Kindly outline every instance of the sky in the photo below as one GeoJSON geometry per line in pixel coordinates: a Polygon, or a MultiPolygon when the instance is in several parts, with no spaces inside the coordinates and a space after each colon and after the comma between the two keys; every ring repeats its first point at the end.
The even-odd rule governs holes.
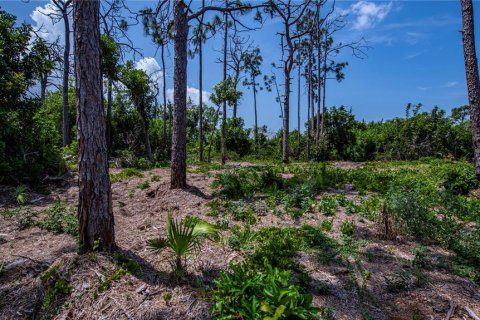
{"type": "MultiPolygon", "coordinates": [[[[351,108],[357,119],[378,120],[404,116],[407,103],[422,103],[426,112],[436,105],[448,111],[455,107],[464,105],[468,103],[465,75],[461,34],[461,18],[460,1],[336,1],[336,11],[347,15],[348,24],[336,37],[336,41],[348,42],[364,38],[368,44],[367,58],[359,59],[346,49],[336,57],[337,61],[349,61],[345,71],[345,79],[339,83],[334,80],[327,81],[327,107],[343,105],[351,108]]],[[[53,24],[42,12],[48,11],[48,1],[32,0],[0,0],[0,8],[17,16],[17,21],[29,23],[38,28],[43,27],[42,37],[51,40],[64,36],[62,22],[53,24]]],[[[282,25],[278,19],[268,19],[260,30],[244,33],[261,51],[263,58],[262,72],[268,75],[272,73],[272,63],[278,63],[281,57],[279,31],[282,25]]],[[[149,37],[145,35],[141,26],[131,26],[128,33],[135,46],[142,49],[142,56],[127,56],[135,60],[137,68],[143,69],[161,83],[159,51],[149,37]]],[[[220,33],[217,38],[209,40],[204,46],[204,94],[208,97],[214,85],[223,79],[222,66],[217,61],[221,56],[222,41],[220,33]]],[[[259,125],[267,125],[271,133],[281,128],[280,108],[275,100],[276,92],[261,91],[257,96],[259,125]]],[[[238,115],[244,118],[248,127],[253,126],[253,96],[250,89],[240,86],[244,93],[239,106],[238,115]]],[[[198,57],[188,60],[188,94],[194,101],[198,101],[198,57]]],[[[170,45],[166,68],[167,99],[173,100],[173,47],[170,45]]],[[[291,128],[296,128],[297,118],[297,88],[296,69],[292,73],[291,116],[291,128]]],[[[302,79],[300,95],[301,101],[301,124],[306,121],[307,98],[304,79],[302,79]]],[[[126,0],[131,11],[137,11],[152,5],[157,1],[126,0]]],[[[474,1],[475,19],[480,20],[480,2],[474,1]]],[[[254,25],[252,17],[244,17],[247,24],[254,25]]],[[[276,71],[277,79],[282,79],[281,73],[276,71]]],[[[480,31],[476,31],[477,39],[480,31]]]]}

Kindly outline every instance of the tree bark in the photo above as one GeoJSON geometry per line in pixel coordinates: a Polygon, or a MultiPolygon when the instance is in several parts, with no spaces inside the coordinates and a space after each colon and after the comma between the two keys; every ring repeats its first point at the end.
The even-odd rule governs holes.
{"type": "Polygon", "coordinates": [[[300,126],[300,119],[301,99],[301,67],[300,58],[299,56],[298,73],[298,82],[297,87],[298,85],[297,92],[297,128],[297,160],[301,159],[300,158],[301,149],[300,145],[301,141],[300,126]]]}
{"type": "Polygon", "coordinates": [[[46,98],[47,85],[48,81],[48,73],[45,73],[41,75],[40,84],[40,95],[42,103],[44,103],[46,98]]]}
{"type": "Polygon", "coordinates": [[[254,108],[254,135],[255,147],[255,151],[258,152],[258,120],[257,107],[256,88],[256,79],[254,76],[252,79],[253,84],[253,88],[254,108]]]}
{"type": "Polygon", "coordinates": [[[187,47],[188,25],[187,8],[183,0],[175,0],[174,5],[174,28],[175,32],[174,39],[174,50],[175,54],[174,63],[174,100],[173,123],[172,149],[171,162],[171,189],[186,188],[186,102],[187,94],[186,90],[187,84],[187,47]]]}
{"type": "Polygon", "coordinates": [[[70,48],[70,29],[68,13],[67,11],[68,7],[66,4],[62,9],[62,14],[64,23],[65,33],[65,38],[63,69],[63,77],[62,100],[62,136],[63,146],[70,144],[70,134],[68,97],[69,85],[69,74],[70,68],[69,64],[70,48]]]}
{"type": "MultiPolygon", "coordinates": [[[[202,51],[203,35],[203,29],[201,29],[202,34],[201,35],[199,43],[199,161],[202,162],[204,161],[204,154],[203,119],[203,63],[202,51]]],[[[202,27],[204,15],[202,13],[200,20],[200,28],[204,28],[202,27]]],[[[205,0],[202,0],[202,9],[205,5],[205,0]]]]}
{"type": "Polygon", "coordinates": [[[146,156],[147,156],[148,160],[152,161],[154,159],[153,158],[149,136],[149,120],[147,115],[145,111],[145,105],[141,105],[140,108],[140,114],[141,120],[142,132],[144,136],[144,140],[146,156]]]}
{"type": "Polygon", "coordinates": [[[115,249],[114,217],[112,210],[112,201],[109,174],[104,111],[102,107],[102,87],[99,15],[100,0],[75,0],[74,5],[74,35],[75,57],[76,95],[78,133],[79,201],[78,209],[80,248],[81,252],[91,251],[96,247],[109,251],[115,249]]]}
{"type": "Polygon", "coordinates": [[[317,94],[317,111],[316,124],[317,122],[316,129],[317,127],[315,138],[316,146],[318,147],[320,142],[320,138],[321,132],[320,128],[321,126],[321,114],[323,116],[321,109],[321,88],[320,84],[321,74],[321,44],[320,21],[320,1],[317,4],[316,24],[317,28],[317,77],[318,81],[317,94]]]}
{"type": "MultiPolygon", "coordinates": [[[[226,131],[227,101],[223,101],[223,109],[221,131],[221,162],[224,166],[226,162],[226,131]]],[[[228,29],[228,13],[224,11],[224,42],[223,55],[224,53],[223,60],[223,81],[226,81],[227,75],[227,51],[228,29]]],[[[226,9],[228,6],[228,0],[226,0],[226,9]]]]}
{"type": "Polygon", "coordinates": [[[113,95],[113,81],[110,79],[108,79],[107,90],[107,104],[106,125],[106,130],[107,146],[109,155],[111,155],[112,143],[112,122],[111,124],[112,119],[112,115],[113,95]]]}
{"type": "Polygon", "coordinates": [[[470,109],[470,113],[472,132],[472,137],[474,156],[474,160],[475,172],[478,180],[480,180],[480,84],[477,59],[476,55],[474,31],[474,22],[473,5],[472,0],[461,0],[463,26],[462,31],[465,64],[468,94],[470,109]]]}
{"type": "Polygon", "coordinates": [[[164,51],[165,43],[162,42],[161,49],[161,60],[162,66],[163,92],[163,136],[164,142],[166,145],[168,140],[167,137],[167,107],[166,86],[166,77],[165,64],[165,60],[164,51]]]}
{"type": "Polygon", "coordinates": [[[290,87],[290,80],[291,82],[290,73],[290,67],[291,61],[290,63],[291,55],[285,63],[284,70],[284,90],[285,88],[284,97],[284,103],[283,105],[284,109],[283,116],[284,114],[283,121],[283,129],[282,150],[282,162],[286,164],[289,162],[289,117],[290,87]]]}

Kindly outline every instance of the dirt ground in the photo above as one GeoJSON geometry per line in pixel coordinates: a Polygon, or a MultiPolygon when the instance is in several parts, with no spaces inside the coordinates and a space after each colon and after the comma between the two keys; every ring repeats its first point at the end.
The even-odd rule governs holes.
{"type": "MultiPolygon", "coordinates": [[[[69,235],[47,232],[36,227],[20,230],[16,219],[0,217],[0,263],[4,262],[4,272],[0,279],[0,319],[22,319],[41,318],[40,306],[45,290],[38,275],[53,263],[60,263],[70,274],[72,290],[65,301],[55,302],[58,307],[56,319],[210,319],[210,308],[208,294],[213,285],[213,278],[231,262],[243,260],[242,255],[225,244],[229,231],[222,231],[222,241],[206,242],[200,254],[189,261],[187,277],[182,281],[171,280],[168,253],[154,253],[147,248],[147,240],[165,235],[165,220],[170,211],[177,219],[190,215],[215,223],[217,219],[206,214],[211,210],[205,205],[212,199],[213,174],[188,173],[189,188],[185,190],[169,190],[169,169],[156,169],[144,172],[144,178],[136,177],[112,184],[113,209],[115,217],[116,240],[120,250],[142,266],[141,276],[123,276],[103,292],[96,291],[97,286],[115,267],[113,258],[99,254],[76,255],[76,241],[69,235]],[[140,182],[151,179],[155,175],[160,176],[160,181],[150,183],[150,187],[144,190],[137,188],[140,182]]],[[[465,307],[480,315],[480,287],[465,279],[451,274],[439,267],[425,271],[427,281],[425,285],[394,294],[387,291],[384,277],[396,269],[411,270],[412,250],[415,244],[404,239],[384,240],[379,235],[376,224],[355,215],[347,215],[342,208],[333,217],[333,227],[329,237],[339,238],[339,227],[344,220],[351,220],[356,226],[355,238],[364,241],[360,263],[372,274],[366,285],[366,294],[359,295],[344,265],[334,262],[322,264],[311,254],[299,253],[297,259],[304,265],[312,280],[311,291],[316,306],[326,305],[332,308],[335,319],[363,319],[367,313],[374,319],[446,319],[449,311],[454,310],[451,319],[470,319],[465,307]],[[315,288],[327,285],[328,294],[315,288]]],[[[58,198],[65,200],[72,207],[76,207],[78,192],[75,178],[53,187],[48,195],[27,193],[33,209],[40,212],[50,205],[58,198]]],[[[305,223],[317,226],[326,217],[315,211],[294,220],[286,215],[281,218],[269,212],[260,218],[255,228],[265,226],[300,226],[305,223]]],[[[14,204],[14,188],[2,186],[0,190],[0,210],[14,204]]],[[[452,253],[431,245],[427,254],[435,261],[452,253]]],[[[349,191],[346,196],[356,202],[361,196],[349,191]]],[[[341,163],[340,168],[353,166],[341,163]]],[[[328,193],[339,192],[331,189],[328,193]]]]}

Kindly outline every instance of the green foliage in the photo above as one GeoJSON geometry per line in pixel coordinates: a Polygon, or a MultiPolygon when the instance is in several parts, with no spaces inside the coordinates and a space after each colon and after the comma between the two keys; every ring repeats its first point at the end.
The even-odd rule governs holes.
{"type": "Polygon", "coordinates": [[[61,263],[55,263],[46,270],[40,274],[40,279],[42,283],[46,288],[46,292],[43,298],[41,307],[46,310],[56,298],[61,295],[65,295],[70,293],[72,289],[67,278],[66,278],[60,274],[61,263]]]}
{"type": "Polygon", "coordinates": [[[148,180],[144,180],[144,181],[139,183],[137,187],[142,190],[144,190],[150,187],[150,184],[148,180]]]}
{"type": "Polygon", "coordinates": [[[418,187],[414,186],[401,185],[395,188],[392,188],[387,195],[386,202],[387,211],[392,215],[397,222],[397,229],[412,236],[416,239],[423,239],[434,238],[435,232],[437,225],[437,220],[433,211],[430,206],[429,201],[418,187]]]}
{"type": "Polygon", "coordinates": [[[300,249],[302,244],[299,236],[296,230],[292,228],[285,228],[267,227],[259,230],[257,233],[256,239],[258,244],[255,249],[255,251],[251,256],[251,260],[261,265],[265,259],[272,266],[285,270],[293,267],[294,265],[293,257],[300,249]]]}
{"type": "Polygon", "coordinates": [[[53,69],[55,61],[45,41],[35,38],[32,27],[27,24],[17,24],[15,16],[11,15],[0,9],[0,48],[2,48],[0,56],[0,108],[0,160],[0,181],[16,182],[20,180],[37,183],[43,174],[58,174],[60,170],[62,161],[60,154],[59,141],[43,133],[52,131],[51,123],[38,116],[42,107],[42,103],[39,99],[32,96],[29,91],[42,76],[53,69]]]}
{"type": "Polygon", "coordinates": [[[25,205],[27,201],[26,191],[27,189],[25,185],[19,185],[15,190],[15,196],[18,204],[21,205],[25,205]]]}
{"type": "Polygon", "coordinates": [[[422,269],[427,268],[431,265],[431,261],[430,257],[426,254],[428,250],[428,248],[420,245],[416,245],[413,249],[412,251],[415,256],[412,262],[412,264],[414,267],[422,269]]]}
{"type": "Polygon", "coordinates": [[[219,278],[215,281],[216,288],[214,290],[212,298],[213,303],[212,312],[215,319],[232,319],[236,318],[257,319],[318,319],[318,310],[312,306],[312,297],[301,293],[299,288],[292,283],[290,277],[290,273],[286,271],[281,271],[273,267],[266,263],[260,269],[247,263],[231,265],[231,271],[226,273],[222,273],[219,278]]]}
{"type": "Polygon", "coordinates": [[[409,272],[405,270],[401,269],[397,269],[387,275],[383,277],[385,282],[387,291],[393,293],[398,293],[406,290],[409,289],[411,276],[409,272]]]}
{"type": "Polygon", "coordinates": [[[67,279],[63,278],[56,280],[52,285],[48,286],[48,287],[42,302],[42,309],[47,309],[56,298],[60,295],[65,295],[70,293],[72,289],[72,288],[67,279]]]}
{"type": "Polygon", "coordinates": [[[110,180],[112,183],[117,182],[123,181],[135,176],[138,177],[143,177],[143,176],[142,172],[137,169],[131,168],[126,168],[124,169],[118,173],[112,174],[111,172],[110,176],[110,180]]]}
{"type": "Polygon", "coordinates": [[[347,221],[347,220],[342,222],[340,229],[342,236],[347,237],[353,237],[355,229],[354,225],[352,221],[347,221]]]}
{"type": "Polygon", "coordinates": [[[78,236],[78,221],[76,215],[75,209],[67,207],[65,203],[60,200],[56,200],[54,205],[44,210],[44,219],[38,222],[38,226],[42,229],[53,232],[58,233],[66,233],[76,237],[78,236]]]}
{"type": "Polygon", "coordinates": [[[444,180],[443,185],[446,191],[456,195],[468,195],[470,191],[476,187],[478,183],[474,170],[468,167],[455,167],[448,171],[444,180]]]}
{"type": "Polygon", "coordinates": [[[237,225],[232,226],[231,230],[232,234],[228,237],[227,241],[228,245],[234,249],[239,250],[245,251],[253,249],[253,241],[255,240],[256,234],[247,223],[243,228],[237,225]]]}
{"type": "Polygon", "coordinates": [[[215,227],[205,222],[201,221],[191,222],[187,224],[183,221],[178,221],[173,219],[170,213],[167,218],[167,238],[160,238],[149,240],[148,245],[153,251],[161,251],[166,248],[168,248],[172,251],[174,260],[170,263],[176,275],[181,276],[185,273],[185,266],[182,260],[188,255],[193,253],[196,254],[200,251],[202,240],[206,238],[213,238],[217,236],[217,231],[215,227]]]}
{"type": "Polygon", "coordinates": [[[319,210],[322,213],[328,216],[335,215],[336,212],[338,208],[339,204],[336,197],[334,196],[323,196],[319,202],[318,204],[319,210]]]}
{"type": "Polygon", "coordinates": [[[333,221],[331,220],[326,220],[328,219],[321,221],[320,228],[324,231],[331,231],[331,230],[333,226],[333,221]]]}
{"type": "Polygon", "coordinates": [[[136,276],[140,276],[141,274],[141,267],[137,261],[128,258],[125,254],[120,253],[116,252],[118,253],[114,253],[114,256],[115,264],[119,267],[127,271],[128,271],[128,273],[136,276]]]}
{"type": "Polygon", "coordinates": [[[37,212],[27,206],[22,207],[18,208],[17,219],[21,230],[29,228],[35,225],[36,222],[37,212]]]}

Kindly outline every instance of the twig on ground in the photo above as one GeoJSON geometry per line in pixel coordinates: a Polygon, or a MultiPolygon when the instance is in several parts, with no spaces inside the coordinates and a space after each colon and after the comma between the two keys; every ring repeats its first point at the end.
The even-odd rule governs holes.
{"type": "Polygon", "coordinates": [[[480,316],[479,318],[472,309],[467,306],[466,305],[465,309],[469,315],[469,316],[475,320],[480,320],[480,316]]]}

